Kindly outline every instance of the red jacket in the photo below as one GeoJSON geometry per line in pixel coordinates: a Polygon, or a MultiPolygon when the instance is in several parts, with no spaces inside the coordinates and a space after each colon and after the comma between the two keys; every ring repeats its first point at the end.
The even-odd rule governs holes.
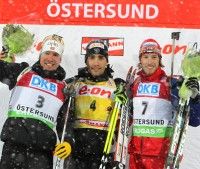
{"type": "Polygon", "coordinates": [[[169,138],[172,133],[172,122],[173,118],[172,107],[170,99],[170,91],[168,79],[164,71],[159,67],[154,74],[150,76],[146,76],[142,71],[139,72],[137,77],[132,88],[133,100],[133,128],[131,140],[129,146],[129,153],[134,154],[158,156],[166,156],[169,148],[170,140],[169,138]]]}

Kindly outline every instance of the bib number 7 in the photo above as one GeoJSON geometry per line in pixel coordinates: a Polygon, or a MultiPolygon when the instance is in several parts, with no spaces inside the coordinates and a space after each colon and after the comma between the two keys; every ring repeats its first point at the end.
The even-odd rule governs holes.
{"type": "Polygon", "coordinates": [[[142,113],[142,115],[144,115],[146,111],[148,104],[148,102],[146,101],[142,101],[142,105],[144,106],[142,113]]]}

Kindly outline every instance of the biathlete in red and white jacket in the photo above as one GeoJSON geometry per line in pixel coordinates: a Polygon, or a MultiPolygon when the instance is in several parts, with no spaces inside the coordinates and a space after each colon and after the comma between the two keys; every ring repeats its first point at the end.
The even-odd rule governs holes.
{"type": "MultiPolygon", "coordinates": [[[[178,89],[177,91],[178,79],[172,79],[172,85],[170,88],[170,80],[162,68],[163,66],[161,62],[161,49],[158,43],[153,39],[146,39],[142,44],[140,48],[140,61],[139,65],[140,71],[138,72],[131,89],[133,98],[133,113],[132,136],[129,145],[129,152],[130,156],[129,167],[131,169],[163,169],[168,152],[169,147],[170,143],[170,137],[173,131],[173,124],[175,115],[173,110],[177,107],[178,99],[178,89]]],[[[191,118],[196,119],[200,114],[198,107],[200,108],[200,104],[192,99],[193,101],[191,104],[191,118]]],[[[191,80],[187,82],[188,86],[186,86],[192,90],[195,89],[194,91],[199,91],[198,81],[191,80]]],[[[196,126],[200,124],[200,120],[191,120],[190,125],[196,126]]]]}

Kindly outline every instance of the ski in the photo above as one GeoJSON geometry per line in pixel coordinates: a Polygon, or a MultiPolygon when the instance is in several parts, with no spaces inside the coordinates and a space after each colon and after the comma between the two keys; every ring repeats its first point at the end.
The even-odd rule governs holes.
{"type": "Polygon", "coordinates": [[[114,161],[115,167],[114,165],[113,169],[124,169],[126,164],[126,158],[128,150],[129,131],[129,108],[127,104],[125,105],[123,105],[121,111],[120,121],[118,135],[116,146],[116,149],[114,157],[114,161]]]}
{"type": "Polygon", "coordinates": [[[113,169],[125,169],[126,164],[126,160],[128,151],[129,133],[129,123],[130,113],[130,109],[129,105],[130,105],[131,92],[130,88],[133,83],[135,74],[136,72],[136,68],[133,72],[133,67],[131,66],[127,74],[126,81],[126,92],[129,98],[128,103],[127,101],[126,105],[123,105],[121,111],[120,122],[119,127],[117,140],[116,145],[116,150],[114,156],[114,165],[113,169]]]}
{"type": "Polygon", "coordinates": [[[185,109],[182,119],[184,120],[182,124],[183,125],[182,132],[181,130],[179,141],[176,152],[176,155],[174,159],[174,164],[173,168],[178,169],[183,156],[183,149],[186,138],[187,128],[188,130],[189,118],[189,107],[188,102],[185,102],[185,109]]]}
{"type": "Polygon", "coordinates": [[[181,161],[183,154],[183,147],[186,139],[186,135],[188,127],[190,114],[189,102],[193,92],[184,85],[189,77],[196,77],[198,80],[200,77],[200,70],[199,66],[200,62],[200,53],[197,49],[197,43],[194,43],[193,47],[187,51],[185,55],[181,65],[185,79],[179,91],[180,100],[179,101],[179,106],[176,115],[176,117],[174,125],[173,134],[171,138],[170,146],[168,154],[165,165],[165,169],[179,169],[179,165],[181,161]]]}
{"type": "MultiPolygon", "coordinates": [[[[114,164],[113,169],[123,169],[125,168],[127,152],[128,150],[128,146],[129,126],[129,103],[125,104],[127,105],[120,106],[122,105],[118,102],[115,102],[115,106],[112,113],[111,118],[109,125],[108,132],[105,145],[104,147],[103,154],[101,161],[101,163],[99,169],[105,169],[108,161],[108,158],[110,153],[112,142],[113,137],[115,129],[116,129],[116,125],[119,114],[121,112],[120,118],[120,122],[119,127],[118,136],[116,144],[116,150],[114,156],[114,164]]],[[[126,92],[128,88],[129,89],[133,75],[136,72],[134,71],[133,73],[133,67],[131,66],[127,74],[126,83],[126,92]]]]}
{"type": "Polygon", "coordinates": [[[179,164],[181,160],[182,156],[183,148],[185,142],[186,134],[188,126],[189,118],[189,110],[188,101],[185,101],[181,99],[179,102],[179,106],[176,117],[175,121],[174,126],[173,134],[171,140],[169,152],[168,151],[168,156],[166,162],[165,169],[177,169],[179,168],[179,164]]]}
{"type": "Polygon", "coordinates": [[[109,127],[108,126],[108,131],[105,144],[103,152],[103,157],[102,155],[101,163],[99,169],[106,169],[106,164],[107,164],[110,152],[113,138],[115,129],[116,127],[116,125],[119,113],[121,108],[119,107],[121,107],[121,103],[120,103],[116,101],[115,104],[110,120],[109,127]]]}

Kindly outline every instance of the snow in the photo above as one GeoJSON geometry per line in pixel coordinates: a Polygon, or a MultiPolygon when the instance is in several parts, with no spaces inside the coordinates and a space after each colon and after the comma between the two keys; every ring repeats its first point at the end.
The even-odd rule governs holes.
{"type": "MultiPolygon", "coordinates": [[[[31,25],[31,26],[26,25],[32,32],[36,33],[35,40],[38,43],[43,37],[52,33],[58,33],[64,37],[66,42],[65,51],[62,62],[67,73],[67,77],[74,76],[77,72],[77,68],[84,66],[84,56],[80,56],[81,41],[81,37],[88,36],[96,36],[103,37],[106,35],[109,37],[124,37],[125,41],[125,46],[124,50],[125,56],[121,57],[110,57],[109,60],[115,71],[115,76],[123,78],[126,74],[129,67],[137,65],[138,59],[138,51],[140,43],[143,40],[147,37],[153,37],[159,41],[162,46],[169,44],[171,40],[168,36],[175,29],[167,29],[145,28],[131,28],[119,27],[115,28],[113,27],[95,27],[91,33],[91,28],[82,26],[83,27],[65,26],[35,26],[31,25]]],[[[200,169],[200,146],[199,142],[200,138],[200,127],[192,128],[194,127],[189,127],[186,140],[184,151],[184,158],[181,164],[180,169],[200,169]]],[[[6,111],[7,111],[10,93],[7,86],[3,84],[0,84],[0,125],[0,131],[6,118],[6,111]]],[[[184,45],[190,42],[199,41],[199,36],[200,30],[191,30],[181,30],[182,34],[181,41],[180,45],[184,45]]],[[[38,60],[39,53],[33,49],[26,55],[17,57],[17,62],[25,61],[31,64],[38,60]]],[[[170,71],[170,54],[164,54],[162,60],[165,66],[167,73],[171,72],[170,71]]],[[[181,58],[182,54],[175,56],[175,68],[174,73],[179,73],[180,69],[181,58]]],[[[3,143],[0,141],[0,154],[2,147],[3,143]]]]}

